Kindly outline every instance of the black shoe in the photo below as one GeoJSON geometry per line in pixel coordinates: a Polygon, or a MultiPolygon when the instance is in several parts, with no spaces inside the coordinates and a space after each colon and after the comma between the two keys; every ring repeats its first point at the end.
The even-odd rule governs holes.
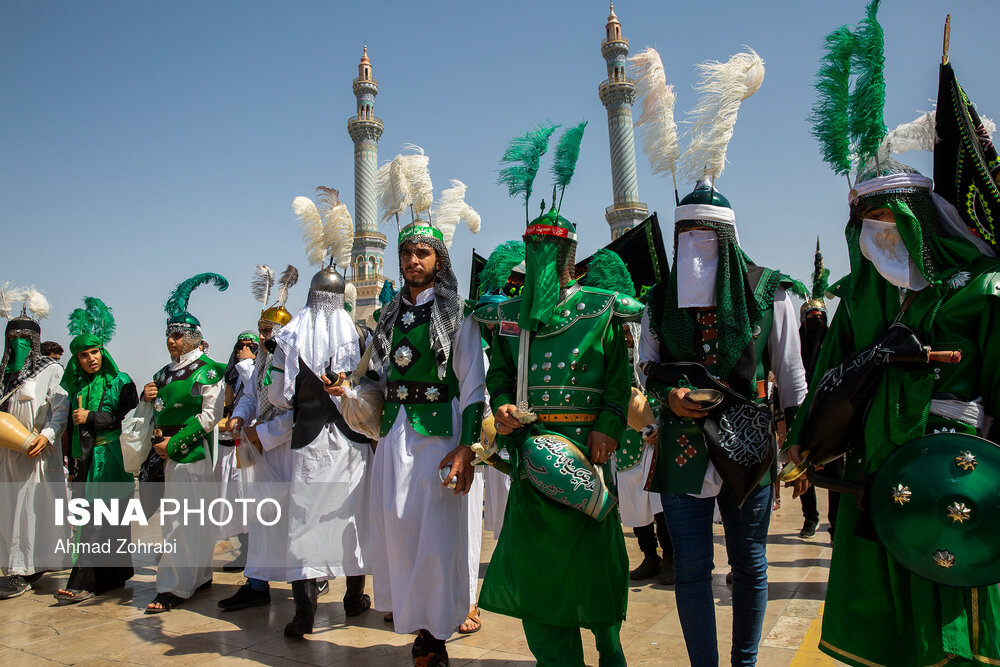
{"type": "Polygon", "coordinates": [[[646,555],[643,560],[637,568],[631,572],[629,576],[631,580],[636,581],[652,579],[658,576],[661,570],[661,558],[654,554],[652,555],[646,555]]]}
{"type": "Polygon", "coordinates": [[[218,607],[226,611],[233,611],[253,607],[266,605],[270,603],[270,595],[269,588],[262,591],[258,591],[253,589],[250,582],[246,581],[235,594],[218,602],[218,607]]]}
{"type": "Polygon", "coordinates": [[[415,641],[411,652],[414,658],[414,663],[415,667],[446,667],[450,664],[444,641],[436,639],[425,630],[420,630],[415,641]]]}
{"type": "Polygon", "coordinates": [[[346,576],[346,591],[343,601],[345,613],[346,617],[355,617],[372,607],[371,597],[364,593],[365,579],[364,575],[346,576]]]}
{"type": "Polygon", "coordinates": [[[812,538],[816,535],[817,524],[812,522],[806,521],[803,526],[799,533],[799,537],[807,539],[812,538]]]}
{"type": "Polygon", "coordinates": [[[731,568],[730,570],[727,574],[725,580],[727,585],[733,585],[733,572],[731,568]]]}
{"type": "Polygon", "coordinates": [[[0,600],[15,598],[24,594],[30,587],[30,583],[26,577],[19,575],[9,575],[0,586],[0,600]]]}
{"type": "Polygon", "coordinates": [[[284,635],[291,637],[301,637],[305,634],[312,633],[316,610],[319,586],[315,579],[291,581],[295,610],[294,618],[284,627],[284,635]]]}
{"type": "Polygon", "coordinates": [[[318,592],[317,597],[319,597],[328,594],[330,589],[328,580],[324,580],[318,584],[318,592]]]}
{"type": "Polygon", "coordinates": [[[675,582],[674,560],[672,556],[663,558],[659,575],[659,582],[663,585],[673,585],[675,582]]]}

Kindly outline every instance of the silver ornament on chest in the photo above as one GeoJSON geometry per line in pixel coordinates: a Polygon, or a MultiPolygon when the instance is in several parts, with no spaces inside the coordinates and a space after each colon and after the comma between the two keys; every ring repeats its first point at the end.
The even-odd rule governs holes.
{"type": "Polygon", "coordinates": [[[404,368],[412,362],[413,356],[413,352],[409,347],[404,345],[397,349],[394,354],[394,360],[397,366],[404,368]]]}

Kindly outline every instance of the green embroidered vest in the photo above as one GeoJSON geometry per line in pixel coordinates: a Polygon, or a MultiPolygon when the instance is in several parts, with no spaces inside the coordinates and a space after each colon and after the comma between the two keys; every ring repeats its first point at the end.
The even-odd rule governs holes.
{"type": "Polygon", "coordinates": [[[445,378],[438,377],[436,360],[430,344],[430,322],[432,302],[416,306],[410,306],[404,302],[396,319],[393,331],[384,407],[380,431],[381,438],[387,435],[402,405],[412,429],[421,435],[433,437],[449,437],[453,435],[452,401],[459,396],[459,385],[449,357],[445,378]]]}
{"type": "Polygon", "coordinates": [[[204,458],[205,454],[202,441],[207,434],[195,418],[202,410],[202,396],[195,391],[195,385],[214,385],[222,380],[225,366],[203,355],[188,365],[174,370],[164,367],[153,377],[158,389],[157,398],[154,402],[155,415],[154,422],[170,440],[167,452],[173,460],[184,463],[204,458]]]}

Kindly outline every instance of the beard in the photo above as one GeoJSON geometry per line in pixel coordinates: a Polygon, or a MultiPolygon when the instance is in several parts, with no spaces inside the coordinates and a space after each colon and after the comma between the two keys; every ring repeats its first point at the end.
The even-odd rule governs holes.
{"type": "Polygon", "coordinates": [[[406,278],[404,274],[404,284],[408,287],[424,287],[429,285],[434,282],[437,274],[437,270],[418,278],[412,279],[406,278]]]}

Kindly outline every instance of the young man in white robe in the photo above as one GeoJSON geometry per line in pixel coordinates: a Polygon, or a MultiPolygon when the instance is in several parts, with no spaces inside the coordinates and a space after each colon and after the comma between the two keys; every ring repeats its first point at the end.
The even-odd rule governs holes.
{"type": "Polygon", "coordinates": [[[448,658],[444,643],[467,617],[474,598],[470,572],[470,515],[480,516],[478,509],[470,513],[468,493],[474,482],[472,443],[479,438],[484,402],[485,373],[479,325],[465,315],[442,232],[419,219],[400,233],[399,260],[405,286],[383,310],[373,337],[372,365],[387,385],[380,437],[372,468],[371,513],[373,587],[375,608],[393,613],[395,631],[401,634],[418,633],[411,652],[421,666],[447,665],[448,658]]]}
{"type": "MultiPolygon", "coordinates": [[[[32,439],[28,453],[0,447],[0,565],[5,576],[0,587],[0,600],[21,596],[48,570],[58,570],[70,566],[70,556],[64,546],[70,542],[70,525],[58,526],[55,520],[55,503],[68,500],[60,438],[68,421],[69,407],[65,391],[59,386],[64,369],[54,359],[40,355],[40,326],[36,320],[24,314],[10,320],[6,327],[4,352],[0,368],[1,377],[0,410],[10,414],[28,431],[39,433],[32,439]]],[[[35,300],[29,300],[28,306],[36,317],[48,310],[47,302],[41,309],[35,300]]]]}

